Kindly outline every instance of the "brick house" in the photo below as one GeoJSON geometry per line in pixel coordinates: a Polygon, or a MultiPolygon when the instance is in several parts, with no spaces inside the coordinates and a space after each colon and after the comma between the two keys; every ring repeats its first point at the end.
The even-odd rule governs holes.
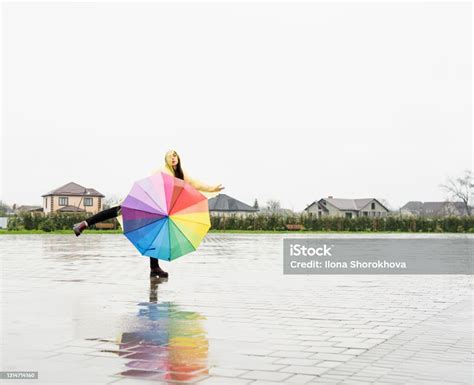
{"type": "Polygon", "coordinates": [[[92,188],[87,188],[73,182],[71,182],[62,186],[43,195],[43,212],[47,214],[55,212],[71,213],[78,212],[87,212],[92,214],[96,213],[102,209],[102,202],[104,195],[92,188]]]}

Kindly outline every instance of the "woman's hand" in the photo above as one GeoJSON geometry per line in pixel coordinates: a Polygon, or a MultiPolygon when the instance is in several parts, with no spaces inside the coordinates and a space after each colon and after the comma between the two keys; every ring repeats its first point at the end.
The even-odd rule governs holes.
{"type": "Polygon", "coordinates": [[[220,184],[216,186],[215,186],[213,190],[211,191],[214,192],[218,192],[224,189],[226,187],[224,187],[220,184]]]}

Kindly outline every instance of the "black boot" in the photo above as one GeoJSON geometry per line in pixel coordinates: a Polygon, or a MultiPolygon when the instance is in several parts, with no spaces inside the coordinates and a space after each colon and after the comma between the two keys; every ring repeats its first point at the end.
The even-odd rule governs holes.
{"type": "Polygon", "coordinates": [[[155,277],[157,276],[161,278],[168,278],[168,272],[167,272],[163,270],[158,266],[158,267],[151,268],[150,273],[150,277],[155,277]]]}
{"type": "Polygon", "coordinates": [[[85,221],[81,221],[83,222],[78,223],[73,226],[73,230],[77,237],[78,236],[82,233],[82,231],[88,227],[88,223],[85,221]]]}

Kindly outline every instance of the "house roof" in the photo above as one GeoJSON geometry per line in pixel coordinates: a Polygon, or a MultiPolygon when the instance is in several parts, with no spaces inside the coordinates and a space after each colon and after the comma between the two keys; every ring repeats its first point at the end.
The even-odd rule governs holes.
{"type": "Polygon", "coordinates": [[[212,198],[208,200],[209,211],[222,211],[243,212],[255,212],[259,211],[259,210],[240,201],[225,194],[218,194],[217,196],[212,198]]]}
{"type": "Polygon", "coordinates": [[[305,211],[311,207],[312,206],[316,204],[318,206],[318,210],[319,209],[327,211],[329,210],[319,202],[317,201],[313,201],[311,204],[307,205],[307,207],[303,210],[305,211]]]}
{"type": "Polygon", "coordinates": [[[325,201],[329,203],[340,210],[353,211],[359,211],[372,201],[376,201],[383,207],[388,211],[391,211],[377,200],[378,199],[372,198],[349,199],[343,198],[322,198],[319,202],[325,201]]]}
{"type": "Polygon", "coordinates": [[[69,205],[67,206],[62,207],[57,210],[59,212],[84,212],[85,210],[81,208],[74,206],[69,205]]]}
{"type": "Polygon", "coordinates": [[[70,182],[62,186],[43,195],[42,197],[54,195],[71,196],[91,196],[104,197],[104,195],[94,189],[84,187],[74,182],[70,182]]]}
{"type": "Polygon", "coordinates": [[[419,201],[409,201],[403,206],[399,209],[414,210],[421,210],[423,207],[423,202],[419,201]]]}
{"type": "Polygon", "coordinates": [[[354,199],[334,198],[323,198],[322,200],[330,203],[334,206],[341,210],[359,210],[364,206],[365,206],[372,200],[371,198],[359,199],[354,199]]]}
{"type": "Polygon", "coordinates": [[[39,211],[43,211],[43,207],[42,206],[30,205],[23,205],[16,208],[15,211],[19,212],[22,211],[26,212],[39,211]]]}

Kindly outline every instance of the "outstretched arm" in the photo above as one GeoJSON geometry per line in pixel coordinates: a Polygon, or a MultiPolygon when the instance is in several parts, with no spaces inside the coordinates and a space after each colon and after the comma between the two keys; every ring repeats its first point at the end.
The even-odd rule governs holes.
{"type": "Polygon", "coordinates": [[[185,171],[183,171],[184,177],[184,181],[190,184],[195,188],[200,191],[211,192],[217,192],[221,191],[224,187],[219,184],[217,185],[209,185],[202,182],[189,176],[185,171]]]}

